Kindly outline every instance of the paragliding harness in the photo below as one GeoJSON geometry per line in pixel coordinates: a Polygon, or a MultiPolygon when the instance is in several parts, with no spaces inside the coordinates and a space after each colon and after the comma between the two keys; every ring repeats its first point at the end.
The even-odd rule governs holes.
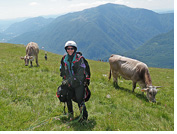
{"type": "MultiPolygon", "coordinates": [[[[61,104],[62,101],[64,104],[64,114],[66,114],[65,110],[66,104],[68,97],[69,91],[69,87],[65,85],[60,85],[57,90],[56,95],[58,98],[61,104]]],[[[86,102],[90,99],[91,93],[91,92],[88,87],[89,86],[84,86],[85,88],[84,102],[86,102]]],[[[72,100],[76,102],[75,98],[72,98],[72,100]]]]}
{"type": "MultiPolygon", "coordinates": [[[[64,113],[66,113],[65,110],[67,100],[68,96],[69,88],[67,85],[60,85],[57,90],[56,95],[58,98],[60,102],[64,102],[64,113]]],[[[82,55],[82,54],[81,52],[77,52],[76,54],[77,56],[76,60],[79,61],[81,58],[82,56],[84,60],[85,66],[86,64],[86,68],[85,70],[87,73],[86,80],[88,79],[90,80],[91,73],[90,72],[90,68],[88,62],[82,55]]],[[[84,101],[86,102],[90,99],[91,93],[91,92],[88,87],[88,83],[87,85],[84,85],[85,89],[84,101]]],[[[76,102],[76,101],[73,97],[72,100],[76,102]]],[[[65,59],[66,55],[62,58],[65,59]]]]}
{"type": "MultiPolygon", "coordinates": [[[[56,95],[58,98],[60,102],[65,102],[63,103],[67,102],[68,95],[69,89],[69,87],[65,85],[60,85],[57,90],[56,95]]],[[[91,93],[90,88],[89,90],[88,86],[83,86],[85,87],[85,91],[84,100],[86,102],[90,99],[91,93]]],[[[76,102],[75,98],[72,98],[72,100],[76,102]]]]}

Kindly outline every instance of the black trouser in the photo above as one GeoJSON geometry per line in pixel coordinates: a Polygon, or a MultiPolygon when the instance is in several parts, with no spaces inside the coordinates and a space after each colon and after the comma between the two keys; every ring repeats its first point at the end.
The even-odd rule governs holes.
{"type": "Polygon", "coordinates": [[[71,98],[72,99],[76,102],[78,103],[78,107],[80,108],[83,107],[83,118],[87,118],[88,115],[84,101],[85,89],[86,88],[82,85],[81,85],[76,88],[70,88],[68,95],[67,101],[68,113],[74,114],[73,113],[73,109],[72,102],[71,98]]]}

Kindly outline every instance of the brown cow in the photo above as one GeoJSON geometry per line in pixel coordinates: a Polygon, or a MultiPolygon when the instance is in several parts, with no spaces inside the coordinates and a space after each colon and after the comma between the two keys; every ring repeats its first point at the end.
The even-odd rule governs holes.
{"type": "Polygon", "coordinates": [[[28,45],[26,47],[26,56],[20,58],[23,59],[24,59],[25,63],[25,66],[28,66],[30,60],[31,65],[31,67],[32,65],[33,67],[32,62],[36,57],[36,62],[37,66],[39,66],[38,61],[38,57],[39,49],[38,44],[34,42],[32,42],[28,43],[28,45]]]}
{"type": "Polygon", "coordinates": [[[138,83],[142,89],[141,90],[142,92],[146,92],[147,93],[147,97],[149,101],[156,102],[155,98],[156,92],[157,94],[157,90],[156,88],[160,87],[158,86],[152,86],[152,82],[148,68],[146,64],[137,60],[136,60],[129,58],[118,55],[111,55],[111,57],[109,59],[110,66],[110,70],[109,79],[111,78],[111,72],[112,70],[113,78],[114,83],[118,85],[117,82],[117,77],[121,76],[125,79],[128,80],[132,80],[133,84],[132,92],[133,91],[134,93],[134,89],[136,88],[136,83],[138,83]]]}

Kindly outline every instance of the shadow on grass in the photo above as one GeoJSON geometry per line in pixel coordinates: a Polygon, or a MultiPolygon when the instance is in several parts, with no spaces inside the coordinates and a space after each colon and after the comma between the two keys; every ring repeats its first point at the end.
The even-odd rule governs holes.
{"type": "Polygon", "coordinates": [[[40,66],[35,65],[31,66],[32,65],[27,66],[30,68],[37,68],[41,66],[39,65],[40,66]]]}
{"type": "Polygon", "coordinates": [[[143,100],[147,102],[148,102],[148,100],[146,96],[142,94],[136,93],[135,91],[133,92],[129,89],[122,87],[121,87],[116,84],[114,84],[115,89],[119,90],[130,93],[130,94],[134,94],[135,96],[141,100],[143,100]]]}
{"type": "Polygon", "coordinates": [[[95,119],[91,118],[92,119],[89,119],[86,121],[71,123],[70,127],[71,126],[74,130],[75,131],[92,131],[96,124],[96,123],[95,119]]]}
{"type": "Polygon", "coordinates": [[[95,119],[92,118],[87,120],[88,121],[84,121],[80,122],[76,119],[80,117],[79,116],[75,117],[75,120],[71,121],[69,119],[65,114],[61,119],[60,117],[60,121],[63,123],[65,123],[74,129],[74,131],[93,131],[91,130],[95,127],[96,123],[95,119]]]}

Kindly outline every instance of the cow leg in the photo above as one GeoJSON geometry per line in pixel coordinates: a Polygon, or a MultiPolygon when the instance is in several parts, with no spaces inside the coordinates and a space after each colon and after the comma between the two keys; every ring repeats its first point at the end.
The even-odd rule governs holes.
{"type": "Polygon", "coordinates": [[[118,81],[117,76],[115,72],[111,73],[113,74],[113,79],[114,87],[118,87],[118,81]]]}
{"type": "Polygon", "coordinates": [[[136,87],[136,82],[133,82],[132,85],[132,92],[134,92],[134,90],[136,87]]]}
{"type": "Polygon", "coordinates": [[[118,87],[117,77],[115,78],[114,76],[113,79],[114,86],[118,87]]]}
{"type": "Polygon", "coordinates": [[[36,56],[36,62],[37,66],[39,66],[38,61],[38,56],[36,56]]]}
{"type": "Polygon", "coordinates": [[[33,61],[30,61],[31,67],[33,67],[32,62],[33,61]]]}

